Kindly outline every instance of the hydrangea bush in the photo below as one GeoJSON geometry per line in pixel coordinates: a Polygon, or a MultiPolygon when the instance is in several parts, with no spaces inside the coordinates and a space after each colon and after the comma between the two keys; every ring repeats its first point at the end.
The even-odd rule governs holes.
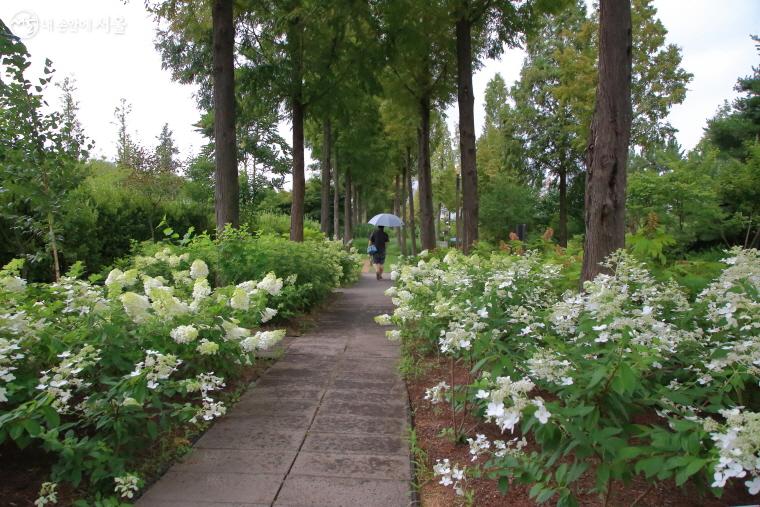
{"type": "MultiPolygon", "coordinates": [[[[756,250],[731,250],[722,274],[691,302],[679,285],[656,281],[644,267],[622,251],[607,259],[608,272],[585,284],[584,292],[555,293],[560,268],[530,251],[523,256],[466,257],[452,251],[442,260],[428,259],[394,268],[391,275],[396,284],[388,291],[396,308],[393,314],[377,317],[379,323],[396,325],[389,338],[407,340],[430,337],[438,351],[470,366],[477,379],[469,386],[448,386],[444,381],[428,390],[427,397],[432,403],[450,400],[456,410],[469,410],[500,428],[507,438],[490,442],[482,435],[471,435],[468,440],[475,464],[466,473],[497,479],[505,492],[513,480],[532,485],[531,496],[541,503],[552,499],[560,505],[577,505],[572,489],[593,462],[597,493],[605,494],[613,481],[629,482],[636,473],[651,481],[673,479],[679,486],[690,480],[720,495],[728,479],[741,479],[751,494],[760,492],[760,404],[756,394],[760,375],[760,253],[756,250]],[[535,441],[535,450],[526,451],[524,435],[535,441]]],[[[455,485],[461,494],[465,476],[451,480],[454,463],[441,466],[442,483],[455,485]]]]}
{"type": "Polygon", "coordinates": [[[136,257],[128,269],[112,269],[102,286],[80,280],[76,268],[56,284],[28,284],[20,277],[21,261],[12,262],[0,271],[0,442],[11,440],[21,449],[34,444],[57,456],[50,479],[40,492],[39,506],[54,502],[57,483],[64,481],[76,486],[83,481],[101,494],[129,500],[143,483],[133,468],[139,455],[180,424],[202,425],[224,414],[227,407],[217,398],[227,379],[233,379],[255,360],[257,351],[269,348],[284,336],[284,330],[259,330],[260,325],[277,316],[277,303],[298,284],[294,276],[285,280],[271,272],[259,278],[214,288],[207,263],[175,248],[162,248],[150,257],[136,257]]]}
{"type": "Polygon", "coordinates": [[[299,243],[271,234],[254,235],[244,230],[227,228],[217,239],[204,234],[183,239],[180,245],[148,242],[137,246],[134,255],[121,261],[118,266],[126,272],[134,267],[151,276],[162,276],[168,280],[176,281],[190,277],[191,273],[181,259],[182,255],[205,261],[209,271],[208,279],[226,284],[235,285],[251,279],[258,279],[270,272],[274,272],[284,279],[297,282],[285,286],[281,294],[274,298],[274,307],[285,317],[290,317],[309,310],[324,300],[335,287],[357,281],[364,257],[351,248],[346,248],[340,241],[316,240],[299,243]]]}

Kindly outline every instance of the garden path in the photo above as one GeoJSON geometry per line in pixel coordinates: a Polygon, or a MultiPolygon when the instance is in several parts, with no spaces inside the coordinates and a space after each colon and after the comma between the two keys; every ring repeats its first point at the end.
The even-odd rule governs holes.
{"type": "Polygon", "coordinates": [[[285,353],[242,397],[226,416],[217,421],[198,441],[189,455],[170,469],[137,503],[137,507],[254,506],[321,506],[402,507],[412,504],[410,455],[405,437],[408,424],[408,399],[405,386],[396,368],[400,352],[397,344],[388,342],[381,327],[372,322],[373,316],[393,310],[390,300],[382,294],[391,282],[374,280],[374,273],[364,273],[358,284],[340,291],[332,305],[322,314],[313,330],[286,343],[285,353]]]}

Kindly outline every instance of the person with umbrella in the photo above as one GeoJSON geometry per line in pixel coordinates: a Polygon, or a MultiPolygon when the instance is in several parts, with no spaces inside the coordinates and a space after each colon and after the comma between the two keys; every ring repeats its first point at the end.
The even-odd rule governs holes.
{"type": "Polygon", "coordinates": [[[384,230],[385,226],[393,227],[403,225],[401,219],[394,215],[385,213],[374,216],[369,222],[377,227],[369,237],[368,252],[371,256],[372,262],[375,266],[376,270],[376,279],[381,281],[383,272],[386,253],[386,246],[389,241],[389,236],[384,230]]]}

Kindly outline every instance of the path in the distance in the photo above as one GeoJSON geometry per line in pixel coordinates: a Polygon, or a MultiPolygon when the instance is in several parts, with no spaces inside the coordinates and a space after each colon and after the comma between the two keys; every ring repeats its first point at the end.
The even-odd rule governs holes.
{"type": "Polygon", "coordinates": [[[373,322],[373,316],[393,310],[390,301],[383,293],[391,282],[374,280],[374,274],[364,274],[358,284],[340,291],[336,299],[320,317],[314,330],[288,342],[285,355],[248,390],[237,404],[198,441],[189,455],[170,469],[137,503],[138,507],[244,506],[403,507],[410,505],[412,497],[410,461],[406,437],[408,401],[404,384],[396,369],[400,349],[384,337],[384,329],[373,322]]]}

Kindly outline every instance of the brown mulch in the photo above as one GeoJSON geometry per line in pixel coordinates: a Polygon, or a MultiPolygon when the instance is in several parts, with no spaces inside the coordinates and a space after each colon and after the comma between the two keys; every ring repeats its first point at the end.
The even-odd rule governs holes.
{"type": "MultiPolygon", "coordinates": [[[[452,416],[449,404],[432,404],[424,398],[425,390],[441,381],[445,381],[451,386],[450,362],[445,358],[431,358],[425,361],[424,373],[414,378],[407,379],[407,387],[410,399],[417,444],[426,454],[426,463],[417,466],[417,480],[422,507],[448,507],[462,504],[462,499],[456,496],[453,489],[439,484],[436,478],[432,477],[432,468],[437,459],[449,459],[452,464],[463,466],[472,464],[468,443],[454,444],[451,439],[441,435],[442,430],[452,427],[452,416]]],[[[758,504],[759,498],[750,496],[741,482],[728,483],[722,499],[714,498],[709,492],[702,494],[690,482],[680,489],[671,481],[658,482],[652,486],[638,475],[630,484],[615,483],[606,503],[611,506],[627,506],[643,495],[637,505],[651,507],[691,507],[695,506],[714,507],[758,504]]],[[[474,491],[474,505],[478,507],[525,507],[537,505],[529,497],[530,486],[512,483],[506,496],[501,495],[496,480],[482,479],[468,479],[467,489],[474,491]]],[[[581,506],[604,506],[604,499],[590,490],[594,487],[595,468],[593,464],[579,481],[575,489],[575,494],[581,506]]],[[[467,414],[464,427],[468,437],[474,438],[476,433],[483,433],[490,440],[498,439],[507,440],[519,435],[518,429],[514,434],[502,433],[495,424],[483,422],[467,414]]],[[[471,379],[467,367],[456,365],[454,371],[456,385],[467,384],[471,379]]],[[[527,453],[535,449],[535,444],[528,439],[527,453]]],[[[553,505],[558,500],[555,496],[545,505],[553,505]]],[[[462,414],[457,414],[457,421],[461,421],[462,414]]],[[[480,463],[486,459],[481,456],[480,463]]]]}

